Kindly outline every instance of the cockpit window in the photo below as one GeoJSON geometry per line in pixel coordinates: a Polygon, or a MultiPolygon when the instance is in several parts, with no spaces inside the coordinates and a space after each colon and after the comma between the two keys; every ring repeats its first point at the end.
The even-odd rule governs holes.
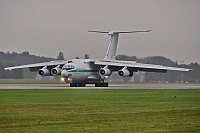
{"type": "Polygon", "coordinates": [[[72,65],[64,65],[62,69],[66,70],[70,70],[76,68],[72,65]]]}
{"type": "Polygon", "coordinates": [[[73,70],[74,66],[72,65],[68,65],[67,68],[72,68],[73,70]]]}

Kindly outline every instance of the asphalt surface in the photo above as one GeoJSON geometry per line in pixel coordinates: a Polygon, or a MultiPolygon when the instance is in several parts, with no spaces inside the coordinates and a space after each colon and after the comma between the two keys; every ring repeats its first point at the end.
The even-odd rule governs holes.
{"type": "Polygon", "coordinates": [[[109,84],[109,87],[94,87],[94,85],[86,85],[86,87],[69,87],[69,84],[0,84],[0,89],[200,89],[200,84],[165,84],[149,83],[145,83],[143,84],[109,84]]]}

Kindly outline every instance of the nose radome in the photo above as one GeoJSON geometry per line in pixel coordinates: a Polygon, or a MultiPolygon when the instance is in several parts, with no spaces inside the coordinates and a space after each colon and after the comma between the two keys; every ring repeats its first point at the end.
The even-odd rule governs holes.
{"type": "Polygon", "coordinates": [[[65,77],[69,75],[68,74],[67,70],[62,70],[61,72],[61,76],[65,77]]]}

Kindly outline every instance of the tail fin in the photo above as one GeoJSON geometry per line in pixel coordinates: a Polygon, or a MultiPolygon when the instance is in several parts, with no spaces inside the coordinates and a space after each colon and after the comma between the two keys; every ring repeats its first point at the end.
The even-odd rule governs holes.
{"type": "Polygon", "coordinates": [[[152,30],[140,31],[109,31],[111,32],[105,31],[98,31],[94,30],[96,31],[87,31],[90,32],[104,33],[108,33],[108,34],[110,37],[110,41],[106,55],[104,58],[104,60],[115,60],[115,56],[117,48],[118,41],[119,35],[119,33],[132,33],[145,32],[149,32],[152,30]]]}

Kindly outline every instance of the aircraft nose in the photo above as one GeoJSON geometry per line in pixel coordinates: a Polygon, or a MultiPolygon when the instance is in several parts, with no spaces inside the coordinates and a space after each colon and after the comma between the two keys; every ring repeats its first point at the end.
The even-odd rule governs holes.
{"type": "Polygon", "coordinates": [[[67,77],[68,75],[68,71],[66,70],[62,70],[61,73],[62,78],[63,77],[67,77]]]}

